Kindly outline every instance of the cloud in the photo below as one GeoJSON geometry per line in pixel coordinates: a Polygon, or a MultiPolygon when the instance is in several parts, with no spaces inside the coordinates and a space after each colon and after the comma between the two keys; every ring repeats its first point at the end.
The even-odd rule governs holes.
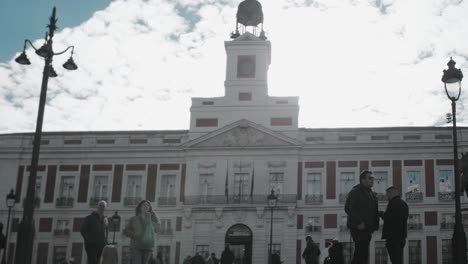
{"type": "MultiPolygon", "coordinates": [[[[269,94],[279,96],[285,95],[300,96],[300,127],[322,127],[403,126],[411,125],[427,126],[444,124],[445,113],[450,111],[450,103],[446,97],[440,77],[450,56],[454,57],[462,71],[468,73],[468,1],[452,0],[349,0],[279,0],[275,1],[262,1],[267,34],[272,43],[272,62],[269,72],[269,94]]],[[[190,97],[211,97],[224,95],[225,62],[224,41],[229,40],[229,33],[234,30],[236,9],[240,0],[160,0],[134,1],[114,0],[106,9],[96,12],[89,20],[74,28],[66,28],[57,33],[54,39],[54,51],[61,51],[69,45],[76,46],[74,58],[79,67],[78,71],[68,72],[60,67],[68,58],[67,54],[55,57],[53,64],[60,77],[50,79],[44,125],[45,131],[85,130],[188,129],[189,123],[190,97]]],[[[34,131],[43,62],[28,49],[31,66],[25,67],[11,61],[0,64],[0,133],[34,131]]],[[[468,125],[468,114],[463,111],[468,98],[464,94],[459,103],[459,123],[468,125]]],[[[33,43],[39,47],[44,40],[38,40],[33,43]]]]}

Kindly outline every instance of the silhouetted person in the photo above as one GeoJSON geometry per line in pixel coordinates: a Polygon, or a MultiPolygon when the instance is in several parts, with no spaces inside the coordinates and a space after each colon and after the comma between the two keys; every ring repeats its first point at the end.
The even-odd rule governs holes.
{"type": "Polygon", "coordinates": [[[4,256],[2,255],[5,254],[6,244],[6,237],[3,233],[3,223],[0,223],[0,252],[2,252],[2,254],[0,256],[4,256]]]}
{"type": "Polygon", "coordinates": [[[205,264],[205,259],[197,252],[195,256],[192,257],[191,262],[193,264],[205,264]]]}
{"type": "Polygon", "coordinates": [[[305,260],[306,264],[319,264],[319,259],[320,253],[321,253],[319,248],[313,241],[311,236],[308,236],[305,238],[306,242],[306,247],[303,252],[302,254],[302,258],[305,260]]]}
{"type": "Polygon", "coordinates": [[[360,175],[360,183],[352,188],[348,195],[345,205],[345,212],[348,214],[347,225],[350,230],[352,238],[355,244],[354,256],[353,257],[352,264],[364,264],[368,263],[369,255],[369,246],[372,234],[375,231],[379,229],[379,221],[378,202],[376,196],[372,191],[373,181],[372,172],[365,170],[360,175]]]}
{"type": "Polygon", "coordinates": [[[225,248],[221,255],[221,259],[220,260],[221,264],[232,264],[235,258],[234,254],[230,249],[229,244],[226,244],[225,248]]]}
{"type": "Polygon", "coordinates": [[[389,201],[385,212],[379,212],[384,221],[382,233],[382,239],[386,239],[386,247],[392,264],[403,264],[403,250],[406,242],[407,232],[407,221],[409,214],[409,209],[407,203],[400,198],[399,191],[396,187],[392,186],[386,190],[386,194],[389,201]]]}
{"type": "Polygon", "coordinates": [[[333,239],[331,245],[328,249],[329,255],[329,262],[327,263],[334,264],[344,264],[344,260],[343,249],[342,245],[337,239],[333,239]]]}
{"type": "Polygon", "coordinates": [[[99,264],[102,252],[104,248],[107,243],[106,239],[107,225],[107,220],[104,215],[104,212],[107,205],[106,201],[99,201],[96,211],[94,211],[84,219],[83,223],[82,223],[80,232],[84,239],[84,244],[88,259],[88,264],[99,264]]]}

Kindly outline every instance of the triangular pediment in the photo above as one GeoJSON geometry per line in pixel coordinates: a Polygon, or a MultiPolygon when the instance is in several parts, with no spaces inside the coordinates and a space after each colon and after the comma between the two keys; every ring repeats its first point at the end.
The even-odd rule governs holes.
{"type": "Polygon", "coordinates": [[[235,39],[233,40],[236,41],[261,41],[263,40],[253,34],[249,32],[245,32],[245,33],[241,35],[235,39]]]}
{"type": "Polygon", "coordinates": [[[270,147],[268,146],[277,147],[281,146],[286,147],[300,146],[300,142],[294,139],[245,119],[242,119],[224,127],[195,139],[184,144],[185,147],[192,148],[202,148],[206,147],[213,148],[221,147],[225,148],[234,147],[270,147]]]}

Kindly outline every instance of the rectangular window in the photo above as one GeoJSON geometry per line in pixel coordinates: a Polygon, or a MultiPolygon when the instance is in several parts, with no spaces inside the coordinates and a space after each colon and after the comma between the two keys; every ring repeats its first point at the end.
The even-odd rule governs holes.
{"type": "Polygon", "coordinates": [[[36,197],[40,197],[41,193],[42,180],[42,176],[38,175],[36,177],[35,194],[36,197]]]}
{"type": "Polygon", "coordinates": [[[134,198],[143,197],[141,196],[142,188],[142,176],[140,175],[129,175],[127,179],[126,197],[131,198],[131,197],[134,198]]]}
{"type": "Polygon", "coordinates": [[[442,239],[442,264],[452,264],[452,244],[451,239],[442,239]]]}
{"type": "Polygon", "coordinates": [[[421,172],[419,171],[407,171],[406,176],[406,180],[407,192],[421,192],[420,180],[420,176],[421,172]]]}
{"type": "Polygon", "coordinates": [[[343,194],[347,194],[352,188],[355,184],[355,173],[353,172],[341,172],[340,175],[340,192],[343,194]]]}
{"type": "Polygon", "coordinates": [[[307,194],[310,195],[320,195],[321,193],[321,178],[322,176],[320,172],[311,172],[307,174],[307,194]]]}
{"type": "Polygon", "coordinates": [[[453,229],[454,227],[455,220],[455,216],[452,214],[442,214],[441,225],[441,229],[453,229]]]}
{"type": "Polygon", "coordinates": [[[438,172],[439,192],[447,193],[449,192],[453,192],[452,183],[452,178],[453,178],[452,174],[452,170],[439,170],[438,172]]]}
{"type": "Polygon", "coordinates": [[[282,194],[282,191],[284,179],[284,172],[270,172],[269,175],[269,191],[274,190],[275,194],[277,195],[282,194]]]}
{"type": "Polygon", "coordinates": [[[162,263],[160,264],[170,264],[170,246],[157,246],[157,253],[161,253],[162,263]]]}
{"type": "Polygon", "coordinates": [[[422,264],[421,245],[421,241],[419,240],[409,240],[408,247],[408,263],[411,264],[422,264]]]}
{"type": "Polygon", "coordinates": [[[216,118],[199,118],[197,119],[196,120],[196,127],[217,127],[218,125],[218,119],[216,118]]]}
{"type": "Polygon", "coordinates": [[[237,78],[255,78],[256,66],[256,56],[254,55],[241,55],[237,57],[237,78]]]}
{"type": "Polygon", "coordinates": [[[181,139],[179,138],[164,138],[163,141],[164,144],[176,144],[181,143],[181,139]]]}
{"type": "Polygon", "coordinates": [[[388,187],[388,172],[386,171],[375,171],[373,172],[374,180],[373,191],[379,194],[385,194],[388,187]]]}
{"type": "Polygon", "coordinates": [[[61,179],[60,187],[59,192],[59,197],[65,197],[69,198],[73,197],[74,189],[75,176],[62,176],[61,179]]]}
{"type": "Polygon", "coordinates": [[[173,232],[171,221],[171,219],[161,219],[160,232],[162,234],[172,234],[173,232]]]}
{"type": "Polygon", "coordinates": [[[175,197],[175,185],[176,175],[162,175],[161,181],[160,196],[161,197],[167,197],[167,198],[171,197],[175,197]]]}
{"type": "Polygon", "coordinates": [[[321,231],[320,218],[321,217],[308,217],[308,221],[306,227],[306,232],[319,232],[321,231]]]}
{"type": "Polygon", "coordinates": [[[421,225],[420,215],[418,214],[410,214],[408,218],[408,230],[417,230],[422,229],[422,223],[421,225]]]}
{"type": "Polygon", "coordinates": [[[376,241],[375,244],[375,263],[378,264],[387,264],[387,251],[385,245],[385,241],[376,241]]]}
{"type": "Polygon", "coordinates": [[[60,264],[67,263],[66,255],[67,253],[67,246],[54,246],[53,257],[53,264],[60,264]]]}
{"type": "Polygon", "coordinates": [[[55,234],[69,234],[70,230],[69,227],[70,221],[67,219],[59,219],[58,221],[57,219],[56,227],[54,231],[55,234]]]}
{"type": "Polygon", "coordinates": [[[249,173],[235,173],[234,178],[234,195],[242,197],[245,197],[249,195],[250,194],[249,181],[249,173]]]}
{"type": "Polygon", "coordinates": [[[239,92],[238,99],[240,101],[251,101],[252,99],[252,93],[248,92],[239,92]]]}
{"type": "MultiPolygon", "coordinates": [[[[200,254],[203,258],[206,254],[210,254],[209,250],[210,246],[208,245],[196,245],[196,253],[200,254]]],[[[231,249],[232,251],[232,248],[231,249]]]]}
{"type": "Polygon", "coordinates": [[[202,105],[214,105],[214,101],[204,101],[203,100],[202,105]]]}
{"type": "Polygon", "coordinates": [[[202,196],[206,197],[211,196],[213,195],[214,187],[214,174],[212,173],[204,173],[199,175],[199,194],[202,196]]]}
{"type": "Polygon", "coordinates": [[[292,118],[288,117],[275,117],[270,119],[270,125],[273,126],[291,126],[292,124],[292,118]]]}
{"type": "MultiPolygon", "coordinates": [[[[279,255],[281,256],[281,243],[273,243],[272,246],[272,253],[276,253],[275,252],[279,255]]],[[[268,249],[270,245],[270,244],[269,242],[268,245],[268,249]]]]}
{"type": "Polygon", "coordinates": [[[93,194],[93,199],[98,200],[107,199],[108,185],[108,176],[96,176],[94,177],[93,194]]]}

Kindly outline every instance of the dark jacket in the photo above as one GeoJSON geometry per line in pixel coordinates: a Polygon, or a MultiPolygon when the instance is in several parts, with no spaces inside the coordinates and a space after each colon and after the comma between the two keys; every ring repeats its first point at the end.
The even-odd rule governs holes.
{"type": "Polygon", "coordinates": [[[232,264],[234,260],[235,257],[233,252],[230,249],[226,249],[222,252],[220,262],[222,264],[232,264]]]}
{"type": "Polygon", "coordinates": [[[364,222],[366,227],[366,231],[371,232],[378,230],[379,225],[378,201],[375,195],[370,188],[367,188],[360,183],[352,188],[347,197],[345,205],[345,212],[348,214],[347,223],[348,228],[353,229],[357,229],[357,227],[360,223],[364,222]]]}
{"type": "Polygon", "coordinates": [[[407,203],[397,196],[391,199],[388,203],[386,210],[382,216],[382,218],[384,221],[382,233],[382,239],[393,240],[402,240],[406,239],[407,235],[407,221],[409,214],[409,209],[407,203]]]}
{"type": "Polygon", "coordinates": [[[84,239],[84,242],[90,244],[95,244],[103,247],[107,244],[106,239],[107,228],[104,223],[104,218],[101,218],[98,213],[93,212],[85,218],[81,226],[80,232],[84,239]]]}
{"type": "Polygon", "coordinates": [[[320,249],[318,247],[313,241],[308,241],[306,247],[303,252],[302,257],[305,260],[306,264],[319,264],[320,249]]]}
{"type": "Polygon", "coordinates": [[[331,247],[328,250],[330,259],[328,263],[335,264],[344,264],[344,258],[342,244],[338,242],[337,243],[333,243],[331,247]]]}

